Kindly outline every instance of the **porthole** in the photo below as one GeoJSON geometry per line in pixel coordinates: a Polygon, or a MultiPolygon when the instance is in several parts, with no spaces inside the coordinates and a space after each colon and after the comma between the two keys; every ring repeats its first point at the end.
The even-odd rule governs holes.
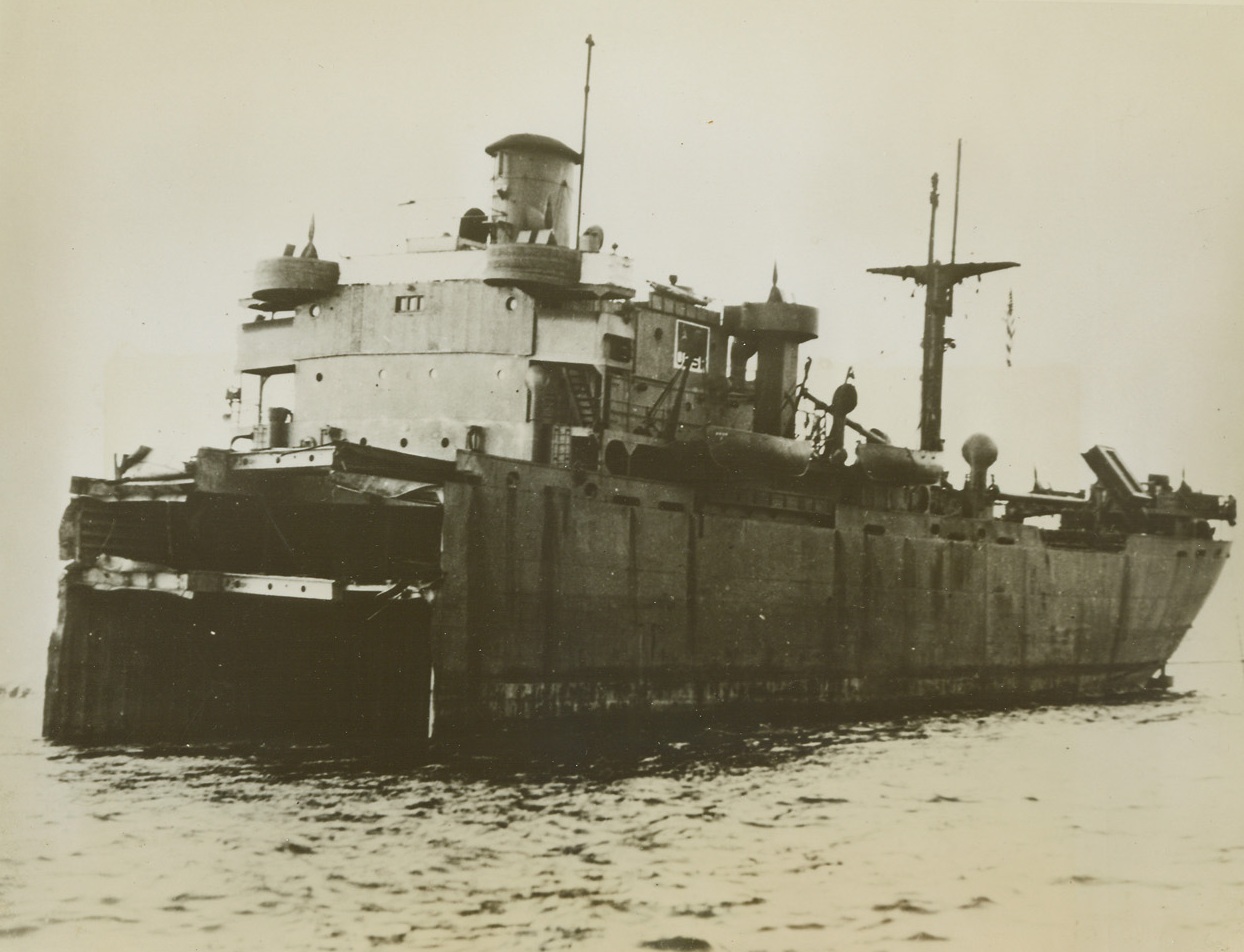
{"type": "Polygon", "coordinates": [[[405,448],[408,446],[408,440],[406,437],[402,437],[399,442],[400,447],[405,448]]]}
{"type": "Polygon", "coordinates": [[[383,381],[386,377],[386,370],[382,368],[378,371],[377,376],[379,380],[383,381]]]}
{"type": "Polygon", "coordinates": [[[518,305],[517,297],[511,296],[506,299],[505,304],[506,310],[512,312],[516,310],[518,305]]]}
{"type": "Polygon", "coordinates": [[[436,379],[436,369],[433,367],[428,369],[427,375],[429,379],[436,379]]]}
{"type": "Polygon", "coordinates": [[[365,436],[359,439],[359,445],[364,446],[368,445],[368,440],[365,436]]]}
{"type": "Polygon", "coordinates": [[[450,442],[449,438],[441,438],[440,444],[442,448],[447,448],[450,446],[450,442]]]}
{"type": "Polygon", "coordinates": [[[309,313],[312,318],[318,317],[321,312],[321,308],[318,304],[313,306],[309,309],[309,313]]]}
{"type": "Polygon", "coordinates": [[[317,372],[315,376],[315,380],[318,382],[322,382],[323,378],[323,374],[317,372]]]}

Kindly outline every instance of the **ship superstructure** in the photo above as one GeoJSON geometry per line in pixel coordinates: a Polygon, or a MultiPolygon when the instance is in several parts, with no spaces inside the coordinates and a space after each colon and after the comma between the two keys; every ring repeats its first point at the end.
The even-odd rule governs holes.
{"type": "Polygon", "coordinates": [[[997,448],[977,434],[962,449],[972,473],[962,488],[947,481],[940,434],[942,332],[955,282],[1014,264],[937,263],[916,266],[874,269],[927,287],[921,448],[902,448],[851,418],[859,397],[846,382],[825,402],[806,391],[798,348],[819,335],[817,309],[787,301],[775,277],[765,299],[717,309],[676,277],[639,286],[629,261],[606,247],[601,229],[572,227],[578,152],[548,137],[521,134],[492,143],[492,207],[465,211],[454,233],[379,259],[322,260],[313,243],[260,263],[237,351],[244,392],[254,394],[248,424],[229,447],[202,449],[180,475],[144,479],[139,466],[108,479],[75,479],[63,529],[62,615],[50,651],[45,733],[65,741],[431,735],[503,720],[783,704],[835,706],[931,700],[1007,703],[1039,697],[1092,697],[1144,689],[1180,642],[1220,572],[1230,544],[1215,538],[1211,520],[1235,521],[1235,503],[1154,477],[1139,483],[1109,447],[1084,454],[1098,480],[1089,493],[1002,493],[987,479],[997,448]],[[293,396],[283,406],[264,396],[276,390],[293,396]]]}

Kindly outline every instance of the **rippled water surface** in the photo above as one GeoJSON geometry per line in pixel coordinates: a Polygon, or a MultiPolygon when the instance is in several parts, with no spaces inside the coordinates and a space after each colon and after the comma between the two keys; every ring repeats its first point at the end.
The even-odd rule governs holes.
{"type": "Polygon", "coordinates": [[[886,950],[929,941],[964,950],[1244,950],[1244,680],[1238,665],[1194,670],[1198,691],[1155,702],[918,717],[853,725],[687,728],[631,742],[538,750],[516,740],[444,756],[435,764],[411,765],[324,751],[78,751],[37,741],[38,698],[0,699],[4,818],[0,846],[0,949],[345,950],[381,947],[489,950],[886,950]]]}

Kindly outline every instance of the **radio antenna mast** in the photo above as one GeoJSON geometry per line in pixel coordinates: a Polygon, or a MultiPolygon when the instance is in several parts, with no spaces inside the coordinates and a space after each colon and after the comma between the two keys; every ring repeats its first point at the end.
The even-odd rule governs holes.
{"type": "Polygon", "coordinates": [[[580,156],[580,175],[575,237],[575,249],[579,251],[581,242],[581,226],[585,168],[586,141],[588,110],[588,100],[590,89],[590,73],[592,49],[595,45],[590,33],[585,40],[587,47],[587,60],[584,91],[584,104],[580,156]]]}
{"type": "MultiPolygon", "coordinates": [[[[958,138],[957,143],[955,188],[952,224],[952,245],[950,259],[951,264],[956,263],[957,235],[958,224],[962,147],[962,138],[958,138]]],[[[947,316],[953,312],[954,287],[952,284],[947,292],[947,316]]]]}
{"type": "Polygon", "coordinates": [[[953,264],[956,260],[957,231],[959,212],[960,179],[962,148],[962,140],[960,137],[957,144],[956,170],[952,233],[952,245],[950,261],[953,264]]]}

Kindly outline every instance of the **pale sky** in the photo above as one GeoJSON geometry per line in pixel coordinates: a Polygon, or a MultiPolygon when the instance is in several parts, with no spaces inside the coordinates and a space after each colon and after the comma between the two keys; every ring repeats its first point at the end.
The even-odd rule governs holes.
{"type": "Polygon", "coordinates": [[[646,276],[677,276],[721,305],[764,298],[775,259],[787,294],[822,311],[814,380],[827,395],[852,365],[862,394],[855,417],[903,442],[916,442],[921,304],[909,284],[865,273],[865,267],[922,263],[927,243],[929,174],[942,174],[938,256],[949,258],[956,139],[964,140],[958,260],[1016,260],[1023,266],[963,287],[948,332],[960,345],[948,354],[945,429],[953,474],[962,438],[983,429],[1001,446],[998,477],[1004,488],[1028,489],[1033,466],[1062,489],[1085,488],[1092,478],[1077,454],[1097,442],[1115,446],[1138,474],[1186,472],[1195,489],[1243,493],[1244,439],[1236,413],[1244,403],[1244,10],[1239,5],[877,2],[390,2],[299,0],[185,3],[0,0],[0,197],[3,201],[4,336],[0,388],[9,423],[3,477],[7,530],[1,567],[12,591],[0,647],[15,669],[38,671],[55,611],[56,527],[71,473],[106,475],[111,457],[144,441],[173,461],[219,439],[233,334],[253,263],[303,239],[312,212],[322,257],[387,251],[409,236],[451,231],[463,209],[488,205],[487,144],[515,131],[549,134],[579,148],[586,35],[594,35],[584,213],[646,276]],[[1018,320],[1013,369],[1006,369],[1003,315],[1011,292],[1018,320]]]}

